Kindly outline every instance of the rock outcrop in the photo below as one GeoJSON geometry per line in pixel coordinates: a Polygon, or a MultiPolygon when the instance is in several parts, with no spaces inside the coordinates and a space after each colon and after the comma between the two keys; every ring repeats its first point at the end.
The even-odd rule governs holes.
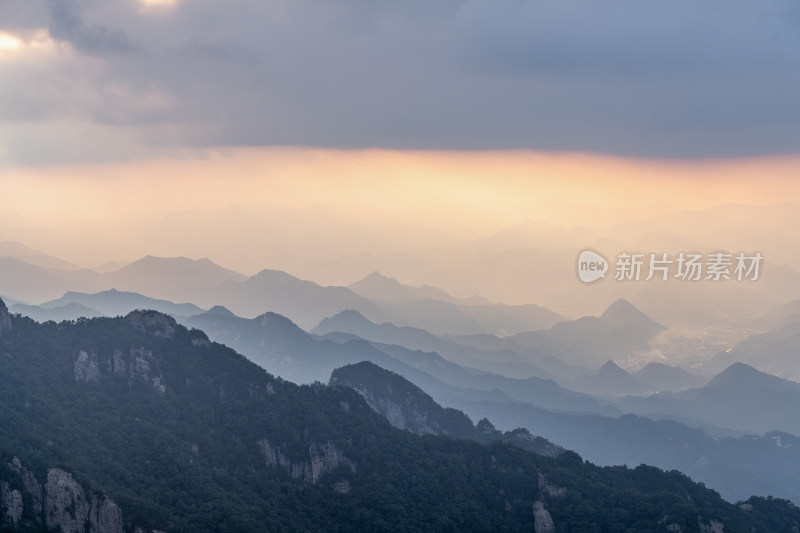
{"type": "Polygon", "coordinates": [[[11,479],[0,480],[0,525],[10,528],[22,527],[33,528],[58,529],[64,533],[123,533],[123,518],[121,509],[112,501],[106,497],[95,493],[87,493],[71,474],[59,468],[50,468],[47,473],[47,482],[42,486],[37,480],[33,473],[23,466],[16,456],[8,466],[11,479]]]}
{"type": "Polygon", "coordinates": [[[538,479],[538,487],[540,494],[545,494],[552,498],[562,498],[566,495],[567,489],[563,487],[561,487],[548,483],[546,479],[546,476],[539,472],[538,479]]]}
{"type": "Polygon", "coordinates": [[[112,355],[100,356],[81,349],[73,365],[74,377],[76,382],[88,382],[95,381],[101,378],[104,373],[120,377],[127,377],[128,387],[132,387],[137,381],[142,381],[159,393],[163,393],[167,390],[163,375],[159,369],[160,365],[150,350],[140,346],[132,346],[126,355],[122,350],[115,349],[112,355]]]}
{"type": "Polygon", "coordinates": [[[698,516],[698,522],[700,533],[724,533],[724,526],[723,522],[716,520],[710,520],[707,524],[703,522],[702,518],[698,516]]]}
{"type": "Polygon", "coordinates": [[[17,526],[22,521],[23,504],[22,493],[17,489],[12,489],[8,482],[0,480],[0,511],[3,519],[0,525],[12,528],[17,526]]]}
{"type": "Polygon", "coordinates": [[[47,481],[44,486],[44,522],[49,527],[60,527],[63,533],[123,533],[122,513],[119,507],[112,501],[107,498],[86,495],[82,486],[74,479],[72,475],[58,468],[52,468],[48,470],[47,481]]]}
{"type": "Polygon", "coordinates": [[[535,533],[553,533],[556,531],[554,522],[549,512],[545,508],[544,503],[540,501],[536,501],[533,505],[534,521],[534,525],[535,533]]]}
{"type": "Polygon", "coordinates": [[[79,382],[81,381],[86,382],[97,380],[100,376],[100,372],[97,354],[89,355],[86,351],[81,350],[73,366],[75,380],[79,382]]]}
{"type": "MultiPolygon", "coordinates": [[[[336,445],[331,442],[321,444],[311,443],[308,450],[309,461],[292,462],[284,455],[278,447],[272,445],[268,439],[264,438],[257,442],[265,458],[266,464],[282,468],[293,478],[301,479],[310,484],[316,484],[323,474],[331,473],[340,466],[346,466],[355,471],[353,463],[348,459],[336,445]]],[[[345,492],[341,489],[346,486],[346,492],[349,492],[349,481],[343,485],[339,482],[339,492],[345,492]]]]}

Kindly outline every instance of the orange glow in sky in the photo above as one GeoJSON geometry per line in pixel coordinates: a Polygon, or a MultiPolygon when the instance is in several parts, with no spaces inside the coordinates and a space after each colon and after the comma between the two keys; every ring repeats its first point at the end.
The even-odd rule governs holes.
{"type": "MultiPolygon", "coordinates": [[[[406,226],[425,228],[461,239],[478,238],[530,219],[561,226],[609,226],[652,216],[733,203],[755,205],[781,204],[800,197],[800,158],[672,162],[624,159],[577,153],[548,154],[528,152],[426,152],[344,151],[278,148],[215,150],[199,156],[97,165],[11,168],[0,170],[0,192],[5,230],[0,239],[20,240],[52,250],[58,233],[83,234],[107,242],[92,258],[133,258],[149,251],[148,242],[116,242],[107,235],[141,223],[183,213],[235,209],[254,217],[277,216],[285,210],[304,210],[310,225],[303,237],[312,247],[315,236],[312,220],[321,209],[346,224],[386,227],[387,239],[398,239],[406,226]]],[[[407,240],[425,246],[426,232],[407,240]]],[[[75,247],[65,247],[57,251],[68,257],[75,247]]]]}

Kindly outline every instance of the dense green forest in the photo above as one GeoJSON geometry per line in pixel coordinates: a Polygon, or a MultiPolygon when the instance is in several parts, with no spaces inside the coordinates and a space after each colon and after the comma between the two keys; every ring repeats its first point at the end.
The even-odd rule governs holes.
{"type": "MultiPolygon", "coordinates": [[[[349,387],[298,386],[273,376],[225,346],[209,342],[204,333],[179,326],[171,317],[154,312],[134,312],[127,316],[40,324],[19,315],[9,317],[0,303],[0,479],[10,478],[9,463],[17,456],[40,480],[54,466],[71,473],[89,490],[105,494],[122,508],[126,528],[143,527],[171,532],[326,531],[535,531],[535,507],[550,514],[558,531],[618,532],[681,531],[697,531],[716,520],[724,524],[724,532],[798,531],[800,509],[783,500],[753,498],[744,504],[729,504],[717,494],[677,472],[664,472],[648,466],[598,468],[569,451],[549,458],[500,442],[485,444],[443,436],[419,436],[392,427],[349,387]]],[[[16,531],[35,526],[30,513],[16,531]]]]}

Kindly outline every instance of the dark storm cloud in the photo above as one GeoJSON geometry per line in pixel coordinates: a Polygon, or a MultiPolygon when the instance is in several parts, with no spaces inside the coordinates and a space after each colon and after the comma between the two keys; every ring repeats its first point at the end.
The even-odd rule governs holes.
{"type": "Polygon", "coordinates": [[[48,9],[51,21],[49,28],[51,37],[57,41],[65,41],[69,43],[81,52],[92,55],[126,53],[134,50],[134,46],[130,42],[125,32],[119,29],[113,29],[101,24],[86,24],[83,19],[81,7],[76,0],[48,0],[48,9]]]}
{"type": "MultiPolygon", "coordinates": [[[[398,3],[361,0],[224,1],[180,0],[174,7],[144,9],[134,0],[49,0],[40,25],[48,27],[53,38],[70,44],[89,61],[103,61],[103,68],[86,69],[79,58],[69,65],[54,65],[46,83],[64,88],[45,105],[56,115],[60,106],[88,121],[130,129],[144,145],[314,145],[318,146],[444,149],[524,148],[538,150],[583,150],[628,155],[666,157],[715,157],[797,152],[800,136],[800,12],[796,0],[680,0],[643,2],[639,0],[410,0],[398,3]]],[[[19,11],[3,3],[0,11],[19,11]]]]}

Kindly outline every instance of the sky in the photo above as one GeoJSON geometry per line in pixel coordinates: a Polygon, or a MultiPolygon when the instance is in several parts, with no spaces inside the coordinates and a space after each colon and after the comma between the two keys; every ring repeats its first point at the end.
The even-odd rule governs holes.
{"type": "Polygon", "coordinates": [[[208,257],[249,274],[270,265],[311,273],[308,263],[341,256],[378,255],[433,249],[458,240],[480,239],[530,220],[556,226],[609,227],[649,217],[728,204],[770,205],[797,202],[800,167],[800,5],[794,0],[674,0],[667,2],[632,0],[281,0],[0,0],[0,240],[17,240],[84,266],[135,259],[145,254],[208,257]]]}
{"type": "Polygon", "coordinates": [[[31,164],[104,161],[168,155],[173,149],[230,146],[309,146],[340,149],[573,151],[656,158],[720,158],[796,153],[800,131],[800,5],[794,0],[680,0],[643,2],[636,0],[324,0],[1,0],[0,11],[0,163],[31,164]]]}

